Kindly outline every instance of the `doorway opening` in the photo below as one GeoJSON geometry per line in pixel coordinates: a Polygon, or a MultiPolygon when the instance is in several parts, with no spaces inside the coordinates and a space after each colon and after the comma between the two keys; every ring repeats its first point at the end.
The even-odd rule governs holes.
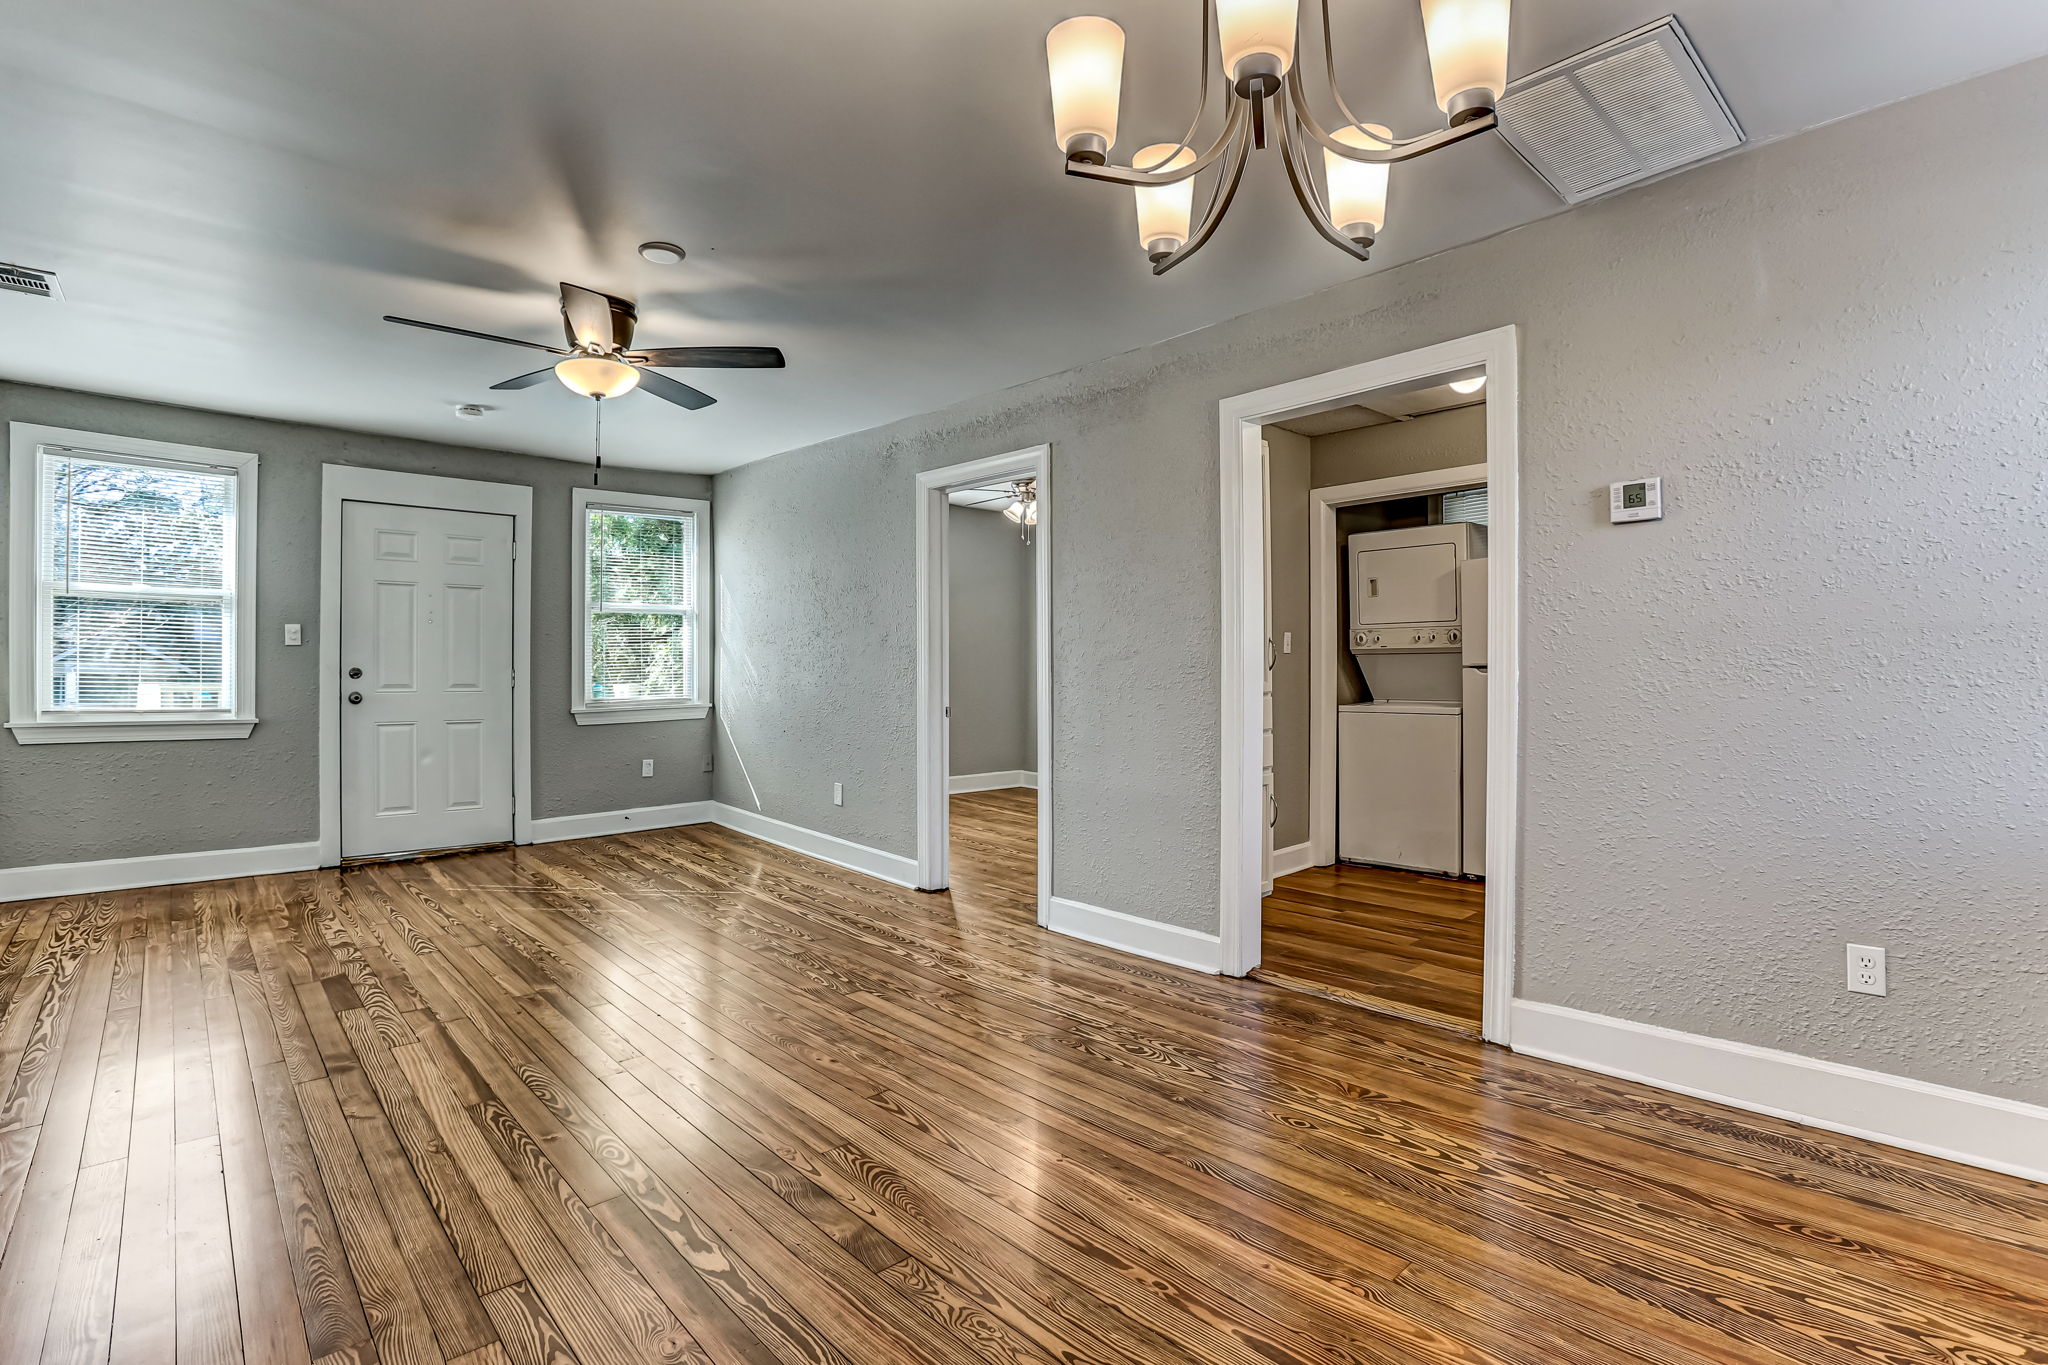
{"type": "Polygon", "coordinates": [[[1049,447],[1035,448],[925,472],[918,477],[918,742],[919,888],[971,896],[978,908],[1027,910],[1039,925],[1048,923],[1051,892],[1051,699],[1049,447]]]}
{"type": "Polygon", "coordinates": [[[1223,405],[1225,573],[1225,859],[1221,923],[1226,969],[1504,1042],[1512,974],[1515,716],[1514,334],[1506,329],[1230,400],[1223,405]]]}
{"type": "Polygon", "coordinates": [[[531,488],[328,464],[322,480],[320,660],[320,863],[327,865],[531,840],[529,658],[530,561],[517,547],[531,544],[531,488]]]}

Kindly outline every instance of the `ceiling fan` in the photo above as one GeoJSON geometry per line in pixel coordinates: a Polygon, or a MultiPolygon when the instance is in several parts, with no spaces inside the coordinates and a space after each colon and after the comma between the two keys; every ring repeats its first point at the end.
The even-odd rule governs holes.
{"type": "Polygon", "coordinates": [[[637,388],[691,410],[708,407],[718,400],[700,390],[654,371],[660,368],[758,369],[785,367],[785,357],[778,348],[754,346],[696,346],[630,350],[638,310],[632,301],[565,282],[560,284],[560,308],[568,344],[566,348],[489,334],[463,328],[388,315],[388,322],[533,349],[564,357],[553,365],[492,385],[493,390],[527,389],[553,375],[576,394],[597,399],[618,397],[637,388]]]}

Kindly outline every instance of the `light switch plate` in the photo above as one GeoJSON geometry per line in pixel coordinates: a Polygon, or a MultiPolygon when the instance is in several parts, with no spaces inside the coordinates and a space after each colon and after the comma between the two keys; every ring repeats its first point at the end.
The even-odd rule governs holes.
{"type": "Polygon", "coordinates": [[[1610,488],[1610,522],[1616,524],[1631,522],[1661,520],[1663,515],[1661,499],[1661,477],[1653,476],[1611,483],[1610,488]]]}

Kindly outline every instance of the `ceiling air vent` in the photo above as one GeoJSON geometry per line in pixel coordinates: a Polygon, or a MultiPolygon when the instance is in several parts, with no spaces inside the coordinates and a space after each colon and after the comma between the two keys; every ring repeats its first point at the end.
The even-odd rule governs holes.
{"type": "Polygon", "coordinates": [[[1512,82],[1498,106],[1499,130],[1508,142],[1566,202],[1576,204],[1661,175],[1739,146],[1745,136],[1675,17],[1668,17],[1512,82]]]}
{"type": "Polygon", "coordinates": [[[0,289],[61,301],[63,297],[55,273],[12,264],[0,263],[0,289]]]}

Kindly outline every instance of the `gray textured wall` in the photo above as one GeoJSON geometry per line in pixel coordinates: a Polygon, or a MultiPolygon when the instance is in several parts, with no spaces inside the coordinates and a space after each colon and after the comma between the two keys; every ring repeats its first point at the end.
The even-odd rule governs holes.
{"type": "Polygon", "coordinates": [[[1309,494],[1311,489],[1312,439],[1274,426],[1263,431],[1269,453],[1268,479],[1270,636],[1275,651],[1273,672],[1274,794],[1276,805],[1271,843],[1278,850],[1305,843],[1309,837],[1310,772],[1310,608],[1312,541],[1309,494]],[[1292,652],[1282,649],[1288,633],[1292,635],[1292,652]]]}
{"type": "Polygon", "coordinates": [[[1311,438],[1311,486],[1327,487],[1486,461],[1485,406],[1481,403],[1400,422],[1383,424],[1311,438]]]}
{"type": "MultiPolygon", "coordinates": [[[[792,821],[905,854],[913,852],[913,477],[916,470],[1050,441],[1055,468],[1053,592],[1058,895],[1201,930],[1215,928],[1218,843],[1218,599],[1216,402],[1225,396],[1513,322],[1521,327],[1525,730],[1520,994],[1546,1001],[2037,1101],[2048,1100],[2044,906],[2048,906],[2048,528],[2048,346],[2048,160],[2035,144],[2048,116],[2048,64],[2032,63],[1808,133],[1498,237],[1084,368],[720,475],[720,571],[730,594],[719,791],[792,821]],[[1611,479],[1662,473],[1669,515],[1659,524],[1609,527],[1602,506],[1611,479]],[[1844,943],[1888,946],[1893,992],[1883,1000],[1842,991],[1844,943]],[[844,810],[825,797],[831,776],[851,781],[844,810]]],[[[1302,227],[1273,250],[1316,249],[1302,227]]]]}
{"type": "Polygon", "coordinates": [[[1022,540],[1017,527],[1001,513],[954,506],[949,508],[951,773],[972,774],[1017,770],[1034,771],[1037,763],[1033,660],[1035,573],[1033,548],[1022,540]]]}
{"type": "MultiPolygon", "coordinates": [[[[533,485],[536,540],[532,572],[533,776],[535,815],[545,817],[702,799],[708,795],[709,720],[580,727],[571,721],[570,488],[588,483],[589,469],[573,463],[229,415],[0,382],[0,419],[254,452],[259,454],[257,728],[248,740],[22,746],[0,736],[0,867],[301,842],[317,838],[318,565],[321,465],[327,462],[533,485]],[[282,625],[303,623],[305,646],[284,646],[282,625]],[[638,777],[641,757],[656,758],[656,778],[638,777]]],[[[636,491],[706,497],[708,478],[608,468],[607,486],[636,491]]]]}

